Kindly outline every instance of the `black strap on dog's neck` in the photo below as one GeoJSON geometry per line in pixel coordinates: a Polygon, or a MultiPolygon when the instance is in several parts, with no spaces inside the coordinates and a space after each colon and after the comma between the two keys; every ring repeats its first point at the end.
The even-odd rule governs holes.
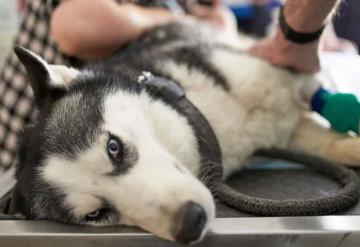
{"type": "Polygon", "coordinates": [[[186,117],[193,128],[198,141],[199,150],[201,158],[201,165],[199,177],[217,198],[224,203],[243,212],[259,215],[268,216],[287,216],[320,215],[330,214],[354,206],[359,200],[360,181],[357,175],[351,170],[343,166],[337,165],[329,161],[310,155],[292,151],[276,149],[258,151],[255,155],[259,155],[271,158],[278,158],[289,161],[300,163],[314,169],[331,177],[338,181],[344,188],[338,191],[334,194],[318,198],[299,200],[275,200],[252,197],[241,193],[229,187],[223,180],[223,175],[221,149],[215,134],[210,124],[201,112],[192,104],[178,84],[171,80],[161,77],[155,77],[148,73],[144,72],[139,78],[139,82],[146,87],[149,93],[161,98],[186,117]]]}
{"type": "MultiPolygon", "coordinates": [[[[215,134],[212,128],[204,116],[191,102],[186,96],[184,91],[178,84],[171,80],[161,77],[156,77],[147,72],[143,72],[143,74],[138,78],[138,82],[145,86],[148,92],[152,95],[160,98],[173,107],[179,112],[186,117],[189,123],[192,127],[195,135],[197,137],[198,147],[201,158],[201,168],[209,167],[214,177],[214,181],[221,181],[222,177],[222,159],[221,150],[215,134]]],[[[206,176],[206,174],[200,174],[199,177],[206,176]]],[[[205,172],[204,168],[199,172],[205,172]]]]}

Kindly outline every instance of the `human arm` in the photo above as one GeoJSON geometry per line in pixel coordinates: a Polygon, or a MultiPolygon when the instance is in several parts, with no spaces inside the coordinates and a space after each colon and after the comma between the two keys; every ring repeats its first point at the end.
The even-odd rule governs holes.
{"type": "MultiPolygon", "coordinates": [[[[319,40],[314,41],[306,44],[298,44],[286,39],[280,28],[277,28],[275,36],[269,39],[258,42],[250,51],[253,54],[267,60],[272,63],[280,66],[289,67],[297,71],[302,72],[312,73],[316,72],[320,69],[318,53],[319,44],[319,40]]],[[[334,13],[337,6],[342,0],[319,0],[315,1],[309,0],[288,0],[284,7],[284,17],[288,25],[294,30],[298,32],[307,33],[315,32],[325,25],[334,13]]]]}
{"type": "Polygon", "coordinates": [[[131,4],[119,4],[114,0],[65,0],[54,11],[51,17],[51,34],[62,52],[83,59],[94,59],[104,57],[110,54],[123,45],[143,34],[147,30],[157,25],[164,24],[185,17],[179,13],[169,11],[165,9],[157,8],[146,8],[131,4]]]}

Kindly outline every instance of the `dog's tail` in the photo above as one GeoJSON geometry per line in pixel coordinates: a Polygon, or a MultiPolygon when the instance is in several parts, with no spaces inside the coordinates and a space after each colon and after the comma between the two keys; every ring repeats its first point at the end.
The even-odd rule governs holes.
{"type": "Polygon", "coordinates": [[[258,198],[249,196],[235,190],[230,187],[222,181],[217,181],[216,186],[212,186],[213,192],[218,199],[229,206],[246,213],[265,216],[299,216],[324,215],[334,213],[348,208],[355,205],[359,201],[360,191],[360,181],[358,176],[351,170],[343,166],[327,160],[314,156],[293,151],[277,149],[271,149],[267,150],[259,150],[254,154],[260,156],[281,159],[302,164],[315,170],[320,173],[327,175],[338,181],[344,187],[331,195],[318,198],[304,199],[275,200],[271,199],[258,198]]]}

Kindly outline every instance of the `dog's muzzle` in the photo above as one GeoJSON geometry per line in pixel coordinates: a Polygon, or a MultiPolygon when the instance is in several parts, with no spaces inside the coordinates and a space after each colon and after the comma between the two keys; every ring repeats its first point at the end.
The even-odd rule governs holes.
{"type": "Polygon", "coordinates": [[[207,220],[207,216],[204,208],[200,205],[191,201],[190,201],[183,205],[180,209],[178,214],[176,218],[176,221],[181,223],[179,230],[175,234],[175,240],[182,244],[188,244],[197,240],[200,238],[206,224],[207,220]]]}

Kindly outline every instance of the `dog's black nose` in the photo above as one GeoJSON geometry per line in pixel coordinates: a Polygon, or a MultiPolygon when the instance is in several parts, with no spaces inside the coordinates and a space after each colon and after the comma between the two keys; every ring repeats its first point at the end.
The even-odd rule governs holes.
{"type": "Polygon", "coordinates": [[[207,220],[207,217],[204,208],[198,204],[190,201],[181,207],[179,217],[178,219],[181,223],[181,227],[176,236],[176,240],[180,243],[184,244],[188,244],[198,239],[200,236],[203,230],[207,220]]]}

